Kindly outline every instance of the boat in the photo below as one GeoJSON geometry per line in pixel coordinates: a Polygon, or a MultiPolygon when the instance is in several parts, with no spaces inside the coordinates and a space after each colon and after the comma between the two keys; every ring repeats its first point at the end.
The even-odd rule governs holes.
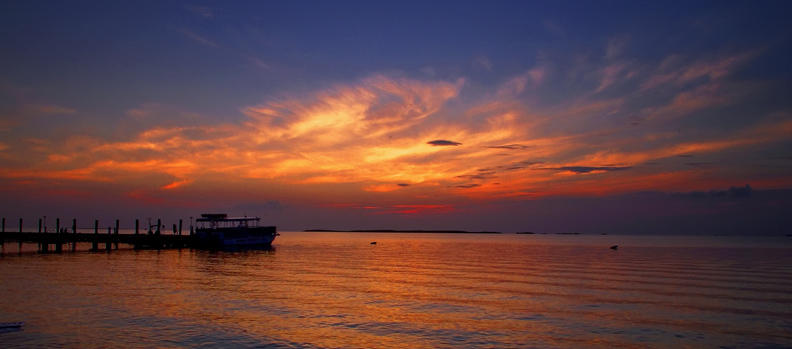
{"type": "Polygon", "coordinates": [[[202,214],[201,217],[196,219],[197,227],[193,236],[193,245],[198,248],[220,249],[225,248],[243,248],[270,247],[276,236],[279,235],[275,226],[259,226],[260,217],[230,217],[226,214],[210,214],[202,214]]]}

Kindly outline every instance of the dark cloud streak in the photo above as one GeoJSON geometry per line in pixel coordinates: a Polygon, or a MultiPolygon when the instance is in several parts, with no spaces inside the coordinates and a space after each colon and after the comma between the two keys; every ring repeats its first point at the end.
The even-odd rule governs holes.
{"type": "Polygon", "coordinates": [[[530,146],[519,144],[509,144],[507,145],[488,146],[487,148],[496,149],[519,150],[522,150],[530,148],[530,146]]]}
{"type": "Polygon", "coordinates": [[[457,188],[466,189],[477,187],[481,185],[479,184],[466,184],[462,185],[458,185],[454,186],[457,188]]]}
{"type": "Polygon", "coordinates": [[[433,140],[426,143],[429,144],[433,146],[458,146],[463,144],[458,142],[447,140],[433,140]]]}
{"type": "Polygon", "coordinates": [[[582,166],[563,166],[565,167],[551,168],[544,168],[542,169],[552,170],[565,171],[577,173],[581,174],[584,173],[588,173],[598,171],[603,171],[607,172],[627,170],[633,168],[630,166],[619,167],[607,166],[598,167],[582,166]]]}
{"type": "Polygon", "coordinates": [[[672,196],[676,198],[691,199],[742,199],[751,197],[753,190],[747,183],[744,187],[731,187],[726,190],[711,190],[707,192],[700,191],[696,191],[680,193],[673,193],[672,196]]]}

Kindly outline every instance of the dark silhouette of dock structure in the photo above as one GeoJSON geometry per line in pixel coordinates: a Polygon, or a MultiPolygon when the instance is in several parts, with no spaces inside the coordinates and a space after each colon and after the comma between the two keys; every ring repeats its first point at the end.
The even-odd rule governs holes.
{"type": "Polygon", "coordinates": [[[114,226],[108,226],[106,231],[99,228],[99,220],[94,220],[93,233],[78,232],[76,219],[72,219],[71,227],[61,226],[60,219],[56,219],[55,231],[48,231],[43,225],[42,219],[38,219],[38,231],[25,231],[23,227],[23,218],[19,219],[18,229],[8,232],[6,225],[6,219],[2,217],[2,223],[0,227],[0,245],[17,242],[21,252],[23,243],[33,243],[38,244],[38,252],[63,252],[65,246],[75,252],[78,243],[91,243],[91,251],[96,251],[118,249],[120,244],[125,244],[137,249],[164,249],[193,247],[193,227],[191,226],[188,234],[182,234],[182,222],[180,218],[178,226],[173,224],[173,234],[163,234],[161,229],[163,226],[159,218],[156,226],[150,224],[146,231],[141,231],[140,221],[136,219],[134,233],[120,234],[120,221],[115,219],[114,226]]]}

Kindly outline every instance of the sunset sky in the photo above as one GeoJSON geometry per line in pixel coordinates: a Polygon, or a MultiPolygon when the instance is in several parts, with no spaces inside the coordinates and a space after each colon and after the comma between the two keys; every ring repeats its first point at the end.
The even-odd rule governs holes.
{"type": "Polygon", "coordinates": [[[32,220],[42,216],[88,219],[186,218],[206,212],[257,215],[282,229],[328,228],[448,229],[602,233],[792,233],[792,30],[790,1],[695,2],[525,1],[426,2],[332,1],[234,2],[108,1],[88,2],[4,1],[0,11],[0,216],[32,220]]]}

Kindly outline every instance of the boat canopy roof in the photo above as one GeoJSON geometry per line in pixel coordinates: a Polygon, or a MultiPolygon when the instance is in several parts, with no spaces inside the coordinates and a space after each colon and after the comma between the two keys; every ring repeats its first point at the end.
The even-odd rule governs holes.
{"type": "Polygon", "coordinates": [[[226,214],[202,214],[201,217],[196,219],[197,222],[243,222],[254,221],[258,221],[261,219],[258,217],[230,217],[226,214]]]}

